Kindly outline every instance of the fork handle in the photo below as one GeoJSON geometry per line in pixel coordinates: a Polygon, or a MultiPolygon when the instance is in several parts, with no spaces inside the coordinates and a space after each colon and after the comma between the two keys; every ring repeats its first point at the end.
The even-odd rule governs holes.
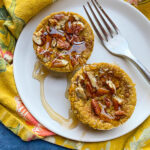
{"type": "Polygon", "coordinates": [[[150,72],[138,59],[133,56],[134,57],[128,57],[137,67],[138,69],[144,76],[150,85],[150,72]]]}

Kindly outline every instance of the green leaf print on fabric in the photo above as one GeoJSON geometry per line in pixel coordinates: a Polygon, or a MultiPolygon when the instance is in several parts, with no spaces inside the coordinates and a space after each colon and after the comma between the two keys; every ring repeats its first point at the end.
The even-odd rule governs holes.
{"type": "Polygon", "coordinates": [[[0,7],[0,20],[5,20],[9,18],[10,19],[12,18],[8,17],[9,15],[5,7],[3,5],[1,9],[0,7]]]}
{"type": "Polygon", "coordinates": [[[7,51],[11,51],[13,53],[15,47],[16,41],[14,37],[13,38],[13,34],[12,36],[10,32],[9,34],[9,32],[5,26],[1,29],[0,28],[0,33],[5,37],[4,40],[7,39],[7,42],[3,43],[5,42],[1,39],[0,42],[0,46],[4,52],[4,50],[7,51]]]}
{"type": "MultiPolygon", "coordinates": [[[[8,51],[12,53],[13,54],[15,47],[16,43],[16,39],[19,37],[20,33],[22,30],[25,24],[25,23],[22,19],[18,18],[15,14],[16,0],[12,0],[9,8],[7,10],[3,5],[0,9],[0,20],[1,20],[5,21],[1,24],[0,25],[0,33],[2,36],[0,42],[0,46],[3,52],[7,52],[8,51]]],[[[6,63],[3,63],[5,62],[1,60],[1,66],[0,70],[1,72],[4,71],[5,66],[6,68],[6,63]]]]}
{"type": "MultiPolygon", "coordinates": [[[[2,34],[2,37],[0,41],[0,46],[3,52],[8,51],[9,51],[13,54],[15,47],[16,43],[16,39],[19,37],[20,33],[22,30],[25,24],[25,23],[22,19],[18,18],[15,14],[16,0],[12,0],[11,3],[10,7],[7,10],[3,5],[0,9],[0,20],[2,20],[5,22],[2,24],[0,24],[0,34],[2,34]]],[[[5,65],[4,61],[1,60],[1,66],[0,70],[1,72],[5,70],[4,69],[6,65],[5,65]]]]}
{"type": "Polygon", "coordinates": [[[6,70],[6,61],[2,58],[0,58],[0,72],[5,72],[6,70]]]}
{"type": "MultiPolygon", "coordinates": [[[[17,17],[15,14],[16,0],[12,0],[11,4],[8,10],[12,18],[14,25],[16,29],[14,32],[14,35],[17,40],[25,24],[24,20],[22,20],[22,19],[17,17]]],[[[7,26],[9,27],[9,23],[7,26]]]]}
{"type": "Polygon", "coordinates": [[[17,127],[13,128],[14,127],[8,127],[8,129],[9,129],[14,133],[15,133],[17,136],[20,128],[20,124],[18,124],[17,127]]]}

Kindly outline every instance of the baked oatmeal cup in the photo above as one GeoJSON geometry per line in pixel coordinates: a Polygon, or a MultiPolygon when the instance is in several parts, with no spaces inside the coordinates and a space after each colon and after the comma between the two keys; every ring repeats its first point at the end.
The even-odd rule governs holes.
{"type": "Polygon", "coordinates": [[[69,90],[69,99],[71,102],[71,107],[75,115],[82,123],[86,124],[95,129],[102,130],[108,130],[118,126],[122,124],[130,118],[134,110],[136,103],[136,94],[135,85],[130,78],[121,68],[116,65],[105,63],[95,63],[90,65],[86,65],[76,72],[71,81],[71,84],[69,90]]]}
{"type": "Polygon", "coordinates": [[[33,47],[35,51],[37,56],[45,67],[51,70],[58,72],[71,72],[86,63],[92,52],[94,43],[94,35],[92,30],[90,26],[86,20],[83,17],[76,13],[70,12],[57,12],[51,14],[43,19],[37,27],[34,33],[33,34],[33,47]]]}

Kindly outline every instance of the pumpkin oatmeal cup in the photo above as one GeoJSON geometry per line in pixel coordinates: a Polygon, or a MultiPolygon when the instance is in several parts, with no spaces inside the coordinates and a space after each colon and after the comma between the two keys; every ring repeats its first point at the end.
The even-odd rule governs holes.
{"type": "Polygon", "coordinates": [[[37,27],[34,33],[33,34],[33,47],[35,51],[37,56],[45,67],[51,70],[58,72],[71,72],[86,63],[92,52],[94,43],[94,35],[92,30],[90,26],[86,20],[83,17],[76,13],[70,12],[56,12],[58,13],[53,13],[43,19],[37,27]]]}
{"type": "Polygon", "coordinates": [[[71,102],[71,107],[75,115],[82,123],[86,124],[95,129],[104,130],[108,130],[118,126],[122,124],[130,118],[134,110],[136,103],[136,94],[135,85],[132,81],[130,77],[119,67],[115,65],[106,63],[95,63],[90,65],[86,65],[76,72],[71,81],[71,84],[69,90],[69,99],[71,102]]]}

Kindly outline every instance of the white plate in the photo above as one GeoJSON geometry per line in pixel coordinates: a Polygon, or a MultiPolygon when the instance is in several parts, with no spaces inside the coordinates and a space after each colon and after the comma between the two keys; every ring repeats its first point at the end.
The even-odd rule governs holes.
{"type": "MultiPolygon", "coordinates": [[[[87,142],[95,142],[109,140],[123,135],[127,133],[135,128],[139,125],[149,116],[150,112],[149,105],[150,107],[150,93],[149,88],[147,84],[143,78],[136,69],[129,62],[124,60],[120,58],[115,57],[108,53],[102,46],[96,35],[95,36],[95,44],[93,54],[87,63],[100,62],[105,62],[116,63],[127,72],[136,84],[137,94],[137,104],[134,112],[132,116],[126,123],[119,127],[115,129],[108,131],[100,131],[88,130],[84,137],[82,137],[82,134],[85,129],[85,126],[81,124],[73,130],[69,130],[59,125],[58,123],[51,119],[43,107],[41,103],[40,96],[40,85],[38,81],[32,78],[32,73],[34,65],[36,61],[36,57],[32,45],[32,35],[36,27],[43,18],[48,15],[52,12],[59,11],[71,11],[76,12],[80,14],[88,20],[88,19],[82,7],[86,2],[85,0],[59,0],[53,5],[48,7],[42,11],[28,23],[22,32],[20,36],[15,50],[14,61],[14,74],[17,88],[20,95],[24,103],[27,108],[37,120],[50,130],[64,137],[75,140],[87,142]]],[[[128,4],[119,0],[100,0],[103,6],[110,16],[118,26],[125,37],[128,40],[130,48],[134,55],[146,66],[150,69],[150,42],[149,38],[150,34],[150,25],[147,19],[139,12],[134,8],[128,4]]],[[[45,79],[45,92],[46,98],[48,102],[52,107],[55,111],[67,118],[68,116],[68,111],[70,107],[69,101],[64,96],[66,85],[66,78],[62,76],[51,75],[45,79]]]]}

